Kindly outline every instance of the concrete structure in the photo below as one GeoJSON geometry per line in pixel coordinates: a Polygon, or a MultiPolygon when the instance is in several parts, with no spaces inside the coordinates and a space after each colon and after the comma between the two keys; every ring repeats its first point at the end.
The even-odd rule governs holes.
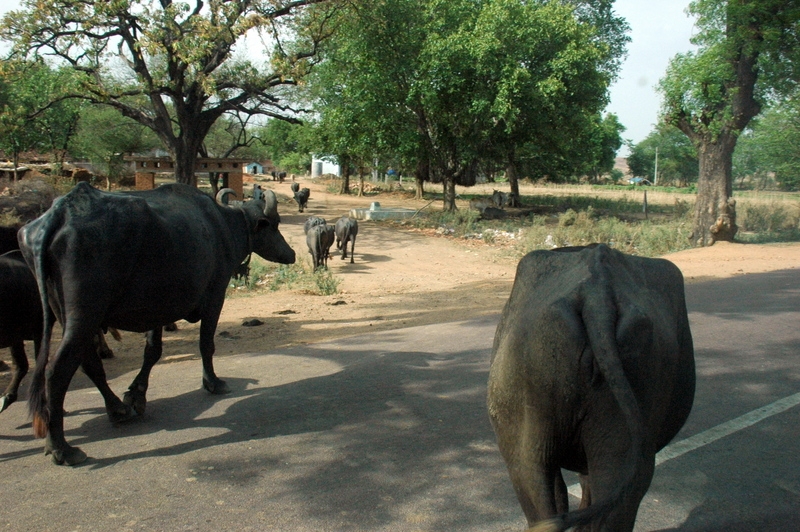
{"type": "Polygon", "coordinates": [[[363,209],[359,208],[350,210],[350,217],[360,220],[373,220],[396,219],[403,219],[413,217],[418,211],[413,209],[399,208],[382,208],[379,202],[372,202],[368,209],[363,209]]]}
{"type": "MultiPolygon", "coordinates": [[[[249,159],[219,158],[197,158],[195,165],[195,173],[217,174],[222,178],[218,188],[230,188],[234,190],[238,198],[243,198],[243,170],[249,159]]],[[[159,173],[174,174],[174,163],[169,157],[145,157],[133,156],[125,157],[125,161],[132,163],[134,167],[136,184],[136,189],[141,190],[152,189],[155,185],[155,175],[159,173]]]]}
{"type": "Polygon", "coordinates": [[[340,165],[316,157],[312,157],[311,173],[311,177],[316,178],[326,174],[332,174],[340,177],[340,165]]]}

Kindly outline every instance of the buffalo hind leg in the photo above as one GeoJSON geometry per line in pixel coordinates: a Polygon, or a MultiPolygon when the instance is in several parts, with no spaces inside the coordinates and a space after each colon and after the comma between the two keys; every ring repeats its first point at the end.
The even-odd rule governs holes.
{"type": "Polygon", "coordinates": [[[149,377],[152,369],[161,357],[163,349],[162,342],[162,326],[147,332],[142,368],[123,396],[123,403],[133,408],[136,413],[140,415],[144,414],[146,407],[146,394],[149,383],[149,377]]]}
{"type": "MultiPolygon", "coordinates": [[[[53,462],[58,465],[66,464],[72,466],[86,461],[87,455],[77,447],[72,447],[66,442],[63,425],[64,413],[64,400],[71,380],[81,363],[81,355],[75,347],[82,344],[67,337],[62,342],[51,366],[47,371],[46,385],[47,389],[47,406],[49,419],[47,423],[47,432],[45,444],[45,455],[52,455],[53,462]]],[[[91,347],[91,341],[83,343],[91,347]]]]}

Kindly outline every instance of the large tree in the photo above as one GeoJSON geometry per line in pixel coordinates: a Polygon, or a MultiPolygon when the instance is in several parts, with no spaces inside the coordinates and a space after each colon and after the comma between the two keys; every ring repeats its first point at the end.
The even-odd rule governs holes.
{"type": "Polygon", "coordinates": [[[54,0],[46,2],[22,0],[22,10],[9,12],[0,25],[0,36],[13,43],[13,54],[51,56],[84,74],[82,88],[71,96],[110,106],[154,131],[171,155],[176,165],[176,180],[194,185],[194,162],[212,125],[225,113],[260,114],[297,121],[296,111],[287,90],[299,82],[314,62],[320,41],[329,35],[328,21],[335,2],[331,0],[159,0],[86,1],[54,0]],[[256,64],[242,53],[234,53],[256,45],[255,34],[261,35],[266,62],[256,64]]]}
{"type": "MultiPolygon", "coordinates": [[[[486,109],[492,122],[491,142],[497,158],[505,167],[511,185],[512,205],[519,202],[517,175],[522,167],[541,176],[552,175],[555,168],[570,174],[580,170],[589,171],[600,160],[602,149],[586,149],[603,135],[600,113],[608,101],[608,87],[615,77],[627,43],[627,23],[613,13],[613,0],[593,0],[562,2],[521,2],[517,0],[496,0],[486,3],[472,38],[479,67],[494,91],[486,109]]],[[[603,125],[615,132],[606,136],[609,143],[619,141],[619,124],[614,116],[603,125]]]]}
{"type": "Polygon", "coordinates": [[[697,150],[699,161],[698,189],[691,240],[694,246],[708,246],[719,240],[732,241],[737,231],[735,203],[732,197],[732,157],[739,135],[753,118],[758,115],[766,99],[776,93],[792,89],[800,79],[800,6],[796,0],[696,0],[689,5],[689,13],[698,17],[697,24],[698,31],[692,42],[699,46],[698,51],[678,55],[672,59],[665,77],[661,80],[660,89],[664,97],[664,121],[678,127],[690,138],[697,150]]]}
{"type": "Polygon", "coordinates": [[[344,31],[337,35],[329,63],[328,87],[338,87],[325,98],[320,110],[324,121],[335,122],[347,137],[343,144],[350,148],[362,145],[356,135],[366,135],[372,142],[377,156],[388,151],[416,174],[419,192],[421,180],[441,181],[444,186],[444,210],[455,209],[455,184],[472,185],[480,166],[517,165],[519,145],[535,143],[543,152],[574,140],[582,128],[590,127],[606,101],[607,89],[626,41],[624,22],[613,16],[611,0],[523,2],[519,0],[378,0],[357,6],[344,31]]]}

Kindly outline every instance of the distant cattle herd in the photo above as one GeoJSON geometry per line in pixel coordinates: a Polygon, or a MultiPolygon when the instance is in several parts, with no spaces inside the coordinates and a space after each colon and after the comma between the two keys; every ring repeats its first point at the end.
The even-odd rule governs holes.
{"type": "MultiPolygon", "coordinates": [[[[680,271],[668,261],[630,256],[601,245],[531,252],[520,261],[512,291],[501,315],[492,350],[487,392],[488,413],[521,508],[532,530],[633,530],[638,506],[652,479],[655,455],[681,430],[693,403],[695,379],[694,358],[680,271]],[[579,510],[570,512],[561,468],[579,472],[583,494],[579,510]]],[[[29,368],[22,342],[33,339],[36,355],[28,402],[36,436],[45,438],[45,450],[58,465],[83,463],[87,454],[66,442],[63,424],[65,394],[76,370],[81,366],[102,395],[109,418],[116,423],[143,415],[150,371],[162,354],[162,328],[180,319],[201,323],[199,346],[202,362],[202,386],[213,395],[231,392],[213,370],[214,336],[231,276],[246,275],[251,252],[281,264],[295,263],[295,253],[280,233],[277,197],[272,191],[255,184],[250,200],[228,201],[231,189],[220,190],[216,200],[192,187],[173,183],[150,191],[106,193],[81,182],[42,215],[21,228],[0,232],[0,278],[0,348],[10,347],[14,366],[11,382],[0,398],[0,413],[17,399],[19,384],[29,368]],[[121,400],[109,389],[101,358],[109,355],[102,334],[110,329],[147,332],[143,367],[121,400]],[[51,333],[56,320],[63,325],[62,339],[50,358],[51,333]]],[[[326,269],[333,244],[352,265],[359,222],[345,215],[331,225],[320,216],[309,216],[303,227],[314,270],[326,269]]],[[[508,206],[508,195],[496,190],[490,199],[470,201],[470,207],[484,214],[508,206]]],[[[300,213],[306,208],[311,192],[294,181],[291,188],[300,213]]],[[[284,173],[272,176],[282,182],[284,173]]]]}

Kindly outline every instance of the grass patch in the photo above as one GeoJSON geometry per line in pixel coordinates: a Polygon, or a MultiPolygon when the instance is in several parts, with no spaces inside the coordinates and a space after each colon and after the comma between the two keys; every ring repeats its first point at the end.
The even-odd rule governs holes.
{"type": "Polygon", "coordinates": [[[437,233],[458,238],[478,238],[489,244],[512,242],[514,253],[520,256],[537,249],[551,249],[555,247],[586,245],[592,243],[605,243],[624,252],[644,256],[658,256],[690,247],[688,236],[691,230],[692,203],[682,198],[673,198],[649,206],[650,219],[642,219],[643,203],[626,195],[618,198],[568,194],[550,195],[523,196],[523,205],[534,212],[523,216],[509,217],[499,220],[481,220],[478,211],[465,209],[454,212],[429,212],[399,223],[400,225],[436,229],[437,233]]]}
{"type": "Polygon", "coordinates": [[[688,236],[691,230],[690,218],[684,217],[657,222],[648,221],[634,222],[627,222],[611,216],[599,216],[590,209],[583,211],[570,210],[558,215],[556,223],[549,223],[545,217],[536,217],[529,227],[524,228],[516,248],[520,255],[539,249],[551,249],[555,247],[586,245],[592,243],[603,243],[627,253],[644,256],[658,256],[690,247],[688,236]]]}
{"type": "Polygon", "coordinates": [[[781,200],[774,198],[740,199],[737,203],[737,220],[740,230],[736,237],[737,241],[752,243],[787,242],[800,241],[800,203],[794,196],[792,201],[781,200]]]}
{"type": "Polygon", "coordinates": [[[322,295],[332,295],[338,293],[338,288],[341,283],[341,279],[335,276],[328,270],[320,269],[315,272],[308,261],[300,260],[291,265],[284,265],[268,262],[253,254],[250,264],[250,274],[247,279],[231,279],[227,296],[244,295],[268,291],[287,290],[298,290],[309,294],[322,295]]]}

